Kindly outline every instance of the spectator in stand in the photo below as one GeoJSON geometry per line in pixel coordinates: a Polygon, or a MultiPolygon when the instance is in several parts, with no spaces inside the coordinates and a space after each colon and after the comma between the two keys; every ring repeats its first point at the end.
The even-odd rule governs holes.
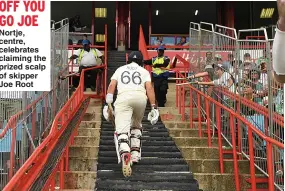
{"type": "Polygon", "coordinates": [[[75,21],[74,17],[73,17],[69,19],[69,32],[75,32],[75,27],[74,29],[75,21]]]}
{"type": "Polygon", "coordinates": [[[68,45],[73,45],[73,41],[70,39],[69,38],[68,45]]]}
{"type": "Polygon", "coordinates": [[[248,61],[252,61],[251,56],[249,53],[245,53],[243,59],[243,61],[250,60],[248,61]]]}
{"type": "Polygon", "coordinates": [[[163,46],[166,44],[163,42],[163,38],[164,37],[160,36],[158,38],[157,36],[156,42],[155,40],[154,45],[159,46],[163,46]]]}
{"type": "Polygon", "coordinates": [[[234,55],[232,54],[228,54],[228,60],[223,62],[223,65],[227,67],[229,71],[230,69],[231,71],[232,64],[234,60],[234,55]]]}
{"type": "Polygon", "coordinates": [[[241,72],[241,76],[239,75],[240,77],[238,78],[238,82],[241,82],[245,80],[249,79],[248,76],[249,72],[251,69],[256,67],[256,65],[254,62],[253,64],[251,60],[244,60],[244,62],[240,65],[240,69],[239,71],[241,72]]]}
{"type": "Polygon", "coordinates": [[[75,18],[74,22],[74,26],[77,28],[81,28],[82,26],[80,19],[80,15],[76,15],[75,18]]]}
{"type": "Polygon", "coordinates": [[[69,32],[79,32],[86,28],[86,26],[82,26],[81,24],[80,17],[81,16],[77,15],[76,16],[70,19],[69,22],[69,32]]]}
{"type": "Polygon", "coordinates": [[[84,34],[83,37],[83,39],[78,40],[77,45],[81,45],[83,40],[87,40],[89,43],[90,45],[91,43],[88,39],[87,34],[84,34]]]}
{"type": "Polygon", "coordinates": [[[273,73],[275,80],[276,80],[281,83],[285,83],[285,56],[284,52],[285,48],[285,6],[285,0],[277,0],[277,4],[279,16],[279,19],[277,25],[276,32],[273,45],[273,73]]]}
{"type": "Polygon", "coordinates": [[[214,71],[218,79],[208,82],[198,82],[199,85],[206,85],[215,86],[219,86],[223,87],[227,89],[231,92],[234,93],[235,91],[235,86],[234,81],[235,81],[232,75],[227,72],[227,67],[221,64],[213,64],[214,71]]]}
{"type": "Polygon", "coordinates": [[[243,95],[252,95],[251,100],[260,105],[263,105],[263,98],[266,94],[267,91],[263,89],[263,84],[258,80],[260,80],[261,72],[256,68],[252,68],[254,69],[250,69],[248,75],[247,74],[247,79],[243,79],[244,83],[247,82],[249,82],[250,86],[246,88],[243,89],[241,93],[243,95]]]}
{"type": "Polygon", "coordinates": [[[258,67],[261,63],[262,62],[270,63],[270,60],[268,56],[267,57],[267,52],[266,48],[264,49],[263,50],[263,56],[262,56],[259,58],[258,59],[256,62],[256,63],[258,67]]]}
{"type": "MultiPolygon", "coordinates": [[[[235,84],[235,80],[231,74],[227,72],[227,67],[221,64],[213,64],[214,71],[216,76],[217,76],[217,79],[214,80],[209,82],[198,82],[198,85],[215,86],[226,88],[229,91],[233,93],[237,92],[236,91],[235,84]]],[[[221,94],[215,94],[219,97],[220,97],[223,104],[229,106],[227,107],[232,108],[234,103],[233,100],[228,97],[221,94]]]]}
{"type": "MultiPolygon", "coordinates": [[[[216,54],[215,57],[215,62],[214,60],[215,64],[217,64],[222,65],[223,63],[223,62],[222,58],[220,54],[216,54]]],[[[228,69],[226,65],[223,65],[223,68],[224,66],[227,70],[228,69]]]]}
{"type": "Polygon", "coordinates": [[[212,52],[207,52],[206,55],[205,65],[212,64],[213,60],[213,56],[212,52]]]}
{"type": "Polygon", "coordinates": [[[268,89],[268,80],[267,71],[267,67],[266,60],[261,60],[260,62],[259,69],[261,72],[261,74],[259,82],[263,84],[264,89],[268,89]]]}
{"type": "MultiPolygon", "coordinates": [[[[179,46],[183,46],[187,44],[186,37],[181,37],[180,42],[175,45],[179,46]]],[[[183,50],[183,48],[176,48],[176,50],[183,50]]]]}
{"type": "Polygon", "coordinates": [[[176,45],[182,46],[187,43],[186,38],[187,37],[182,36],[184,37],[181,37],[180,42],[176,45]]]}

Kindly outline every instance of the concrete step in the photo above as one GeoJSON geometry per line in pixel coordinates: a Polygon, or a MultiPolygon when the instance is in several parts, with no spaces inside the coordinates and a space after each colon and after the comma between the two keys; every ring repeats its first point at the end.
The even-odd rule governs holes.
{"type": "MultiPolygon", "coordinates": [[[[144,182],[170,182],[177,183],[175,182],[184,183],[190,182],[188,181],[194,178],[193,177],[192,173],[188,171],[180,172],[171,172],[164,169],[165,170],[159,171],[152,171],[152,166],[144,167],[150,170],[149,172],[144,172],[136,170],[138,165],[134,165],[132,168],[132,176],[128,178],[128,181],[134,182],[135,180],[139,185],[139,183],[144,182]]],[[[125,178],[121,172],[121,169],[120,165],[118,165],[120,168],[116,168],[111,170],[98,170],[97,174],[100,179],[103,180],[109,180],[111,179],[115,181],[118,180],[125,180],[125,178]]]]}
{"type": "Polygon", "coordinates": [[[89,107],[95,107],[93,106],[98,107],[102,107],[102,103],[103,103],[102,99],[96,99],[92,98],[91,100],[90,98],[90,102],[88,106],[89,107]]]}
{"type": "Polygon", "coordinates": [[[187,183],[173,182],[144,182],[128,181],[127,186],[126,185],[126,181],[124,180],[97,180],[96,185],[96,186],[100,188],[100,190],[108,191],[115,190],[126,191],[153,190],[151,191],[158,190],[165,190],[186,191],[196,191],[198,186],[198,182],[194,179],[190,179],[187,183]]]}
{"type": "Polygon", "coordinates": [[[97,163],[97,158],[89,158],[73,157],[69,157],[69,169],[72,171],[97,171],[97,167],[98,161],[97,163]]]}
{"type": "Polygon", "coordinates": [[[90,106],[92,107],[89,106],[86,111],[86,113],[102,113],[102,108],[103,110],[102,106],[90,106]]]}
{"type": "Polygon", "coordinates": [[[102,113],[98,113],[94,112],[96,113],[85,113],[83,117],[82,121],[100,121],[102,117],[102,113]]]}
{"type": "MultiPolygon", "coordinates": [[[[170,121],[163,121],[163,123],[167,129],[171,129],[180,128],[190,129],[190,122],[184,121],[174,121],[168,120],[170,121]]],[[[207,127],[207,123],[206,122],[202,122],[201,124],[201,128],[204,129],[208,128],[207,127]]],[[[199,124],[197,123],[199,122],[193,122],[193,130],[194,128],[197,129],[199,124]]]]}
{"type": "Polygon", "coordinates": [[[101,129],[99,128],[79,128],[78,131],[78,136],[87,136],[96,137],[100,137],[100,133],[101,129]]]}
{"type": "MultiPolygon", "coordinates": [[[[202,137],[203,138],[195,137],[173,137],[173,139],[178,147],[189,146],[193,146],[197,147],[204,146],[206,147],[208,144],[208,138],[202,137]]],[[[213,138],[211,139],[212,145],[212,146],[217,147],[218,147],[218,140],[217,138],[213,138]]]]}
{"type": "MultiPolygon", "coordinates": [[[[140,163],[138,164],[133,166],[133,171],[135,171],[137,173],[144,173],[159,172],[163,171],[168,172],[189,172],[189,168],[188,165],[182,164],[158,164],[152,165],[140,164],[140,163]]],[[[98,167],[98,171],[112,171],[117,172],[121,170],[121,165],[119,164],[99,164],[98,167]]]]}
{"type": "MultiPolygon", "coordinates": [[[[187,128],[169,128],[168,131],[170,136],[173,137],[199,137],[199,130],[196,128],[191,128],[193,129],[187,128]]],[[[202,136],[205,137],[208,135],[206,134],[205,133],[205,129],[202,129],[202,136]]]]}
{"type": "Polygon", "coordinates": [[[74,157],[91,158],[89,157],[93,158],[97,158],[99,149],[99,146],[84,146],[76,145],[72,145],[69,150],[69,155],[70,157],[74,157]]]}
{"type": "MultiPolygon", "coordinates": [[[[67,171],[69,172],[64,172],[64,189],[70,190],[68,189],[85,190],[94,190],[96,181],[97,174],[96,172],[86,171],[67,171]]],[[[57,173],[57,185],[59,181],[59,173],[57,173]]]]}
{"type": "Polygon", "coordinates": [[[74,142],[75,140],[75,145],[80,146],[99,146],[100,136],[75,136],[74,142]]]}
{"type": "MultiPolygon", "coordinates": [[[[185,159],[186,161],[190,166],[193,173],[220,173],[220,163],[219,159],[185,159]]],[[[249,161],[247,160],[240,160],[239,162],[238,160],[239,172],[241,174],[249,174],[250,172],[249,161]]],[[[225,161],[224,159],[224,172],[227,173],[234,173],[233,162],[234,161],[230,159],[226,159],[225,161]]]]}
{"type": "MultiPolygon", "coordinates": [[[[170,114],[168,113],[175,114],[179,114],[178,108],[177,110],[175,107],[159,107],[158,110],[159,108],[159,113],[162,114],[170,114]]],[[[145,111],[149,111],[151,110],[147,110],[145,111]]]]}
{"type": "Polygon", "coordinates": [[[95,128],[100,129],[101,125],[101,121],[99,120],[95,121],[81,121],[81,122],[79,126],[79,130],[81,128],[95,128]]]}
{"type": "MultiPolygon", "coordinates": [[[[199,182],[199,188],[204,191],[235,191],[235,182],[234,175],[231,173],[226,173],[222,174],[218,173],[192,173],[194,174],[194,178],[199,182]]],[[[245,182],[245,179],[240,176],[241,188],[241,190],[245,190],[248,188],[250,188],[250,184],[245,182]]],[[[257,184],[257,188],[264,188],[268,186],[265,184],[257,184]]],[[[250,177],[250,175],[248,174],[246,175],[241,175],[244,177],[250,177]]]]}
{"type": "Polygon", "coordinates": [[[213,147],[209,148],[209,147],[188,146],[182,146],[178,148],[182,153],[183,157],[189,159],[219,159],[219,152],[217,147],[213,147]]]}

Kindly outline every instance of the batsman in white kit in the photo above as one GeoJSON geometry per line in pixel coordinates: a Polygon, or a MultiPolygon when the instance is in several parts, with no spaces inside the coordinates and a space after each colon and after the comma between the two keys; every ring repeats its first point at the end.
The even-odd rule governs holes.
{"type": "MultiPolygon", "coordinates": [[[[132,171],[131,166],[136,163],[138,163],[141,158],[141,152],[142,122],[148,98],[152,108],[151,112],[148,115],[148,119],[152,125],[156,124],[159,117],[159,113],[155,103],[155,96],[149,72],[143,68],[143,57],[140,51],[134,51],[129,54],[128,60],[128,64],[123,66],[119,67],[111,78],[111,81],[107,91],[106,102],[109,105],[113,103],[113,95],[117,86],[118,93],[117,98],[114,104],[115,128],[114,138],[118,159],[118,163],[122,162],[122,172],[125,177],[131,176],[132,171]]],[[[106,120],[109,121],[108,105],[105,105],[103,109],[103,114],[106,120]]]]}

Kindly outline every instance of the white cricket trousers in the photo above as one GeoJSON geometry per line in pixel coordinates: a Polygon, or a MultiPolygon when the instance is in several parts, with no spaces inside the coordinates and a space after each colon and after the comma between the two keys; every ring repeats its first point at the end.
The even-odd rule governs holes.
{"type": "Polygon", "coordinates": [[[134,149],[139,152],[140,148],[140,142],[142,127],[141,123],[143,118],[147,102],[147,95],[142,92],[138,92],[132,91],[134,92],[126,92],[119,94],[114,104],[115,108],[115,118],[116,132],[118,136],[119,145],[119,150],[120,154],[127,152],[134,149]],[[130,139],[131,136],[131,141],[130,139]]]}

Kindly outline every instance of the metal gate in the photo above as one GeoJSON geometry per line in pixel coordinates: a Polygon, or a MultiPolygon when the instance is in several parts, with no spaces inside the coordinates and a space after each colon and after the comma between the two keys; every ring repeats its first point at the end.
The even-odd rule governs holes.
{"type": "Polygon", "coordinates": [[[68,80],[59,80],[58,76],[62,74],[68,74],[67,52],[68,38],[68,31],[69,27],[68,20],[66,19],[56,23],[52,20],[51,25],[51,84],[52,90],[49,92],[26,92],[12,91],[8,92],[2,91],[0,93],[0,189],[2,189],[29,157],[35,149],[43,140],[49,132],[49,129],[57,112],[58,112],[68,99],[68,80]]]}

